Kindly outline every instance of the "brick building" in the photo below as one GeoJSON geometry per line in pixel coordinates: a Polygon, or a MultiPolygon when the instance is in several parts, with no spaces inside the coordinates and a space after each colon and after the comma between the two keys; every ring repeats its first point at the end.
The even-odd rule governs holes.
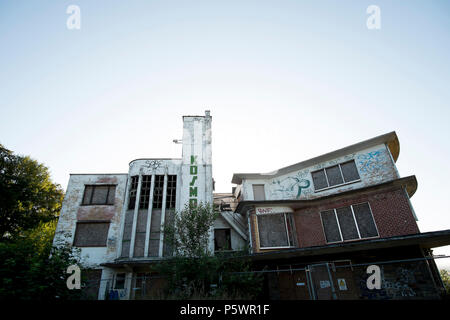
{"type": "Polygon", "coordinates": [[[254,271],[265,271],[263,296],[273,299],[401,299],[408,298],[431,299],[438,298],[442,289],[442,283],[431,252],[431,248],[450,244],[450,230],[420,233],[416,215],[410,201],[417,188],[415,176],[400,177],[395,164],[399,154],[399,140],[393,132],[268,173],[239,173],[232,176],[233,193],[213,193],[211,138],[211,116],[207,111],[204,116],[183,116],[182,158],[176,159],[137,159],[130,162],[128,173],[114,174],[71,174],[54,240],[54,245],[67,244],[80,249],[84,264],[91,268],[90,277],[93,298],[134,299],[157,297],[163,282],[149,276],[151,265],[171,256],[161,231],[161,226],[188,203],[213,202],[220,208],[220,213],[210,233],[209,251],[249,249],[254,271]],[[380,290],[368,290],[366,284],[367,274],[366,269],[369,264],[380,265],[383,284],[380,290]]]}

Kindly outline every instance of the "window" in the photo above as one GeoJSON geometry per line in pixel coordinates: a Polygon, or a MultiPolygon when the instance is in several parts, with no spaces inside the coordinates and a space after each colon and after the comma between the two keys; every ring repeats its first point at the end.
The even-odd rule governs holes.
{"type": "Polygon", "coordinates": [[[378,237],[378,232],[368,203],[358,204],[324,211],[320,213],[327,243],[359,239],[378,237]]]}
{"type": "Polygon", "coordinates": [[[167,191],[166,202],[166,208],[170,209],[174,209],[176,204],[176,196],[177,180],[177,176],[175,175],[168,175],[167,191]]]}
{"type": "Polygon", "coordinates": [[[292,217],[291,213],[278,213],[274,214],[261,214],[257,215],[258,229],[260,244],[260,248],[268,248],[291,247],[295,247],[294,238],[294,233],[292,217]]]}
{"type": "Polygon", "coordinates": [[[264,185],[255,185],[257,184],[253,185],[253,190],[254,200],[256,201],[265,200],[265,196],[264,185]]]}
{"type": "Polygon", "coordinates": [[[139,176],[132,176],[131,178],[130,189],[129,198],[128,209],[130,210],[135,208],[135,205],[137,193],[138,184],[139,176]]]}
{"type": "Polygon", "coordinates": [[[351,182],[360,180],[360,178],[354,160],[353,160],[340,164],[328,167],[314,172],[312,172],[312,178],[315,190],[319,190],[334,186],[336,186],[351,182]]]}
{"type": "Polygon", "coordinates": [[[149,205],[150,192],[151,186],[151,175],[143,175],[142,178],[141,188],[139,205],[139,209],[148,209],[149,205]]]}
{"type": "Polygon", "coordinates": [[[215,229],[214,232],[214,237],[215,251],[227,250],[231,250],[231,240],[230,229],[215,229]]]}
{"type": "Polygon", "coordinates": [[[155,178],[155,182],[153,200],[153,208],[156,209],[161,209],[162,207],[163,194],[164,180],[164,175],[156,175],[155,178]]]}
{"type": "Polygon", "coordinates": [[[74,240],[74,247],[104,247],[106,246],[109,227],[110,222],[97,222],[88,221],[84,222],[78,222],[76,226],[76,230],[74,240]]]}
{"type": "Polygon", "coordinates": [[[124,289],[125,287],[125,273],[119,273],[117,274],[116,275],[115,284],[114,289],[124,289]]]}
{"type": "Polygon", "coordinates": [[[114,205],[115,194],[115,190],[116,186],[114,185],[86,185],[85,188],[83,198],[82,205],[114,205]]]}

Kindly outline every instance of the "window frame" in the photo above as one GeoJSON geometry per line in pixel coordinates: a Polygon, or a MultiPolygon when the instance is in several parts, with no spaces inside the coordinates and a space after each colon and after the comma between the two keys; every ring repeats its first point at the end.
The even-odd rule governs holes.
{"type": "Polygon", "coordinates": [[[104,206],[114,206],[115,204],[115,197],[112,203],[108,203],[109,196],[112,186],[114,189],[114,193],[116,190],[117,184],[85,184],[84,186],[84,190],[83,195],[81,201],[81,206],[95,206],[99,205],[104,206]],[[96,187],[108,187],[108,189],[106,197],[106,203],[99,204],[93,203],[92,204],[93,197],[95,190],[96,187]],[[89,203],[84,203],[85,198],[87,190],[88,187],[92,187],[92,191],[90,196],[89,203]]]}
{"type": "Polygon", "coordinates": [[[228,231],[229,238],[226,239],[229,240],[229,249],[216,249],[216,240],[215,242],[214,240],[214,246],[215,244],[214,252],[220,252],[229,251],[233,251],[232,245],[231,232],[231,228],[214,228],[214,239],[215,240],[215,233],[217,231],[228,231]]]}
{"type": "Polygon", "coordinates": [[[290,214],[293,221],[293,213],[291,212],[281,212],[277,213],[264,213],[256,214],[256,225],[258,236],[258,243],[259,249],[263,250],[272,249],[286,249],[295,248],[297,247],[295,239],[295,230],[294,223],[291,224],[292,243],[290,239],[289,234],[286,215],[290,214]],[[261,235],[259,231],[260,230],[258,216],[271,215],[277,215],[278,213],[278,215],[283,214],[284,219],[284,223],[286,235],[287,240],[290,245],[286,246],[264,247],[261,246],[261,235]]]}
{"type": "Polygon", "coordinates": [[[311,174],[311,180],[313,181],[314,191],[315,192],[319,192],[334,188],[341,186],[359,182],[361,181],[361,176],[357,165],[354,159],[340,163],[331,165],[318,170],[312,171],[311,174]],[[359,178],[351,181],[346,182],[342,171],[341,165],[345,164],[350,162],[354,162],[358,175],[359,178]],[[343,183],[330,186],[330,185],[326,169],[330,168],[335,166],[338,166],[341,176],[343,183]],[[323,188],[317,189],[314,183],[313,174],[322,171],[323,171],[325,176],[326,181],[328,186],[323,188]]]}
{"type": "Polygon", "coordinates": [[[325,242],[328,244],[357,241],[371,239],[379,238],[380,236],[370,203],[368,201],[364,202],[353,203],[352,205],[336,207],[337,208],[326,209],[319,212],[319,216],[321,221],[322,229],[325,238],[325,242]],[[375,228],[377,232],[377,236],[370,237],[366,237],[362,238],[356,218],[353,206],[359,205],[361,204],[368,204],[369,209],[375,228]],[[350,206],[352,213],[353,220],[355,224],[358,234],[359,238],[344,240],[343,237],[339,220],[337,214],[337,209],[343,208],[350,206]],[[322,217],[322,212],[328,211],[333,210],[338,227],[339,232],[341,240],[339,241],[334,241],[328,242],[326,237],[325,228],[322,217]]]}
{"type": "Polygon", "coordinates": [[[103,248],[107,247],[108,241],[108,235],[110,230],[111,222],[110,220],[84,220],[82,221],[77,221],[72,243],[73,248],[74,247],[81,248],[103,248]],[[108,224],[108,229],[106,235],[105,244],[103,245],[78,245],[76,244],[77,236],[76,238],[78,231],[79,233],[78,225],[81,224],[108,224]]]}

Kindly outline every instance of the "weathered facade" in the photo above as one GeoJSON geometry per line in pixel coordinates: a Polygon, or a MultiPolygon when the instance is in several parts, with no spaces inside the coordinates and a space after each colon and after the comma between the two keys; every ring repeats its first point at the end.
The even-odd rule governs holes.
{"type": "Polygon", "coordinates": [[[417,223],[417,217],[409,199],[416,192],[417,182],[414,176],[401,178],[395,164],[399,154],[399,143],[395,131],[387,134],[266,174],[247,173],[234,175],[232,182],[237,184],[234,194],[239,201],[235,211],[248,218],[249,235],[255,268],[275,270],[266,274],[265,296],[274,299],[363,299],[367,298],[386,299],[438,299],[443,288],[430,248],[450,244],[450,230],[431,233],[420,233],[417,223]],[[368,276],[367,267],[374,264],[381,268],[383,286],[378,290],[368,290],[366,283],[368,276]]]}
{"type": "Polygon", "coordinates": [[[221,211],[210,233],[210,252],[249,249],[255,273],[264,270],[265,280],[262,296],[272,299],[402,299],[406,298],[437,299],[443,288],[430,248],[450,244],[450,230],[420,234],[416,215],[410,201],[417,188],[415,176],[400,177],[395,163],[399,155],[399,143],[397,135],[393,132],[268,173],[248,173],[234,174],[232,180],[235,185],[232,193],[213,193],[211,134],[211,117],[208,110],[204,116],[183,116],[182,158],[176,159],[137,159],[130,162],[128,174],[71,174],[54,241],[55,245],[66,243],[80,249],[84,264],[92,269],[91,280],[97,287],[91,290],[98,299],[141,299],[148,296],[157,297],[164,283],[160,279],[147,277],[150,265],[171,256],[160,228],[188,203],[206,202],[215,204],[221,211]],[[383,287],[378,290],[368,290],[366,267],[372,264],[379,265],[382,271],[383,287]]]}

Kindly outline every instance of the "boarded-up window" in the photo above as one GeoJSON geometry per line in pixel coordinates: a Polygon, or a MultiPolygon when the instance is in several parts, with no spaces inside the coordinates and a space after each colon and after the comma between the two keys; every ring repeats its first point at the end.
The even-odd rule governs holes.
{"type": "Polygon", "coordinates": [[[106,246],[109,227],[110,222],[78,222],[76,228],[74,240],[74,247],[104,247],[106,246]]]}
{"type": "Polygon", "coordinates": [[[115,194],[115,190],[116,186],[114,185],[86,185],[85,187],[82,205],[114,205],[115,194]]]}
{"type": "Polygon", "coordinates": [[[231,250],[231,240],[230,229],[215,229],[214,232],[214,237],[215,251],[226,250],[231,250]]]}
{"type": "Polygon", "coordinates": [[[141,188],[139,206],[140,209],[148,209],[149,205],[150,192],[151,186],[151,175],[143,175],[142,177],[141,188]]]}
{"type": "Polygon", "coordinates": [[[340,165],[343,175],[345,182],[349,182],[353,181],[358,180],[360,179],[358,171],[355,164],[354,160],[347,162],[340,165]]]}
{"type": "Polygon", "coordinates": [[[253,190],[254,200],[257,201],[265,200],[265,196],[264,185],[255,185],[257,184],[253,185],[253,190]]]}
{"type": "Polygon", "coordinates": [[[335,211],[333,210],[329,210],[321,212],[321,218],[327,242],[334,242],[341,241],[341,238],[338,224],[336,218],[335,211]]]}
{"type": "Polygon", "coordinates": [[[358,224],[359,230],[362,238],[374,237],[378,236],[377,228],[376,228],[374,220],[368,203],[363,203],[361,204],[353,205],[353,208],[356,220],[358,224]]]}
{"type": "Polygon", "coordinates": [[[335,242],[349,240],[368,238],[378,236],[378,234],[374,220],[368,203],[363,203],[361,204],[353,205],[336,209],[329,210],[321,212],[322,222],[327,242],[335,242]]]}
{"type": "Polygon", "coordinates": [[[139,176],[132,176],[131,178],[130,187],[129,198],[128,209],[134,209],[135,207],[138,186],[139,176]]]}
{"type": "Polygon", "coordinates": [[[336,209],[336,211],[340,227],[343,240],[347,240],[358,239],[359,237],[358,232],[353,215],[352,211],[350,206],[346,207],[344,207],[336,209]]]}
{"type": "Polygon", "coordinates": [[[316,190],[322,189],[328,187],[328,185],[324,170],[320,170],[312,173],[313,183],[316,190]]]}
{"type": "Polygon", "coordinates": [[[260,244],[260,248],[281,247],[290,247],[294,246],[293,235],[293,224],[290,217],[290,213],[280,213],[278,214],[265,214],[257,215],[258,229],[260,244]]]}
{"type": "Polygon", "coordinates": [[[360,179],[354,160],[352,160],[341,164],[335,165],[313,172],[312,171],[312,176],[314,187],[316,191],[330,187],[339,185],[350,182],[359,180],[360,179]]]}

